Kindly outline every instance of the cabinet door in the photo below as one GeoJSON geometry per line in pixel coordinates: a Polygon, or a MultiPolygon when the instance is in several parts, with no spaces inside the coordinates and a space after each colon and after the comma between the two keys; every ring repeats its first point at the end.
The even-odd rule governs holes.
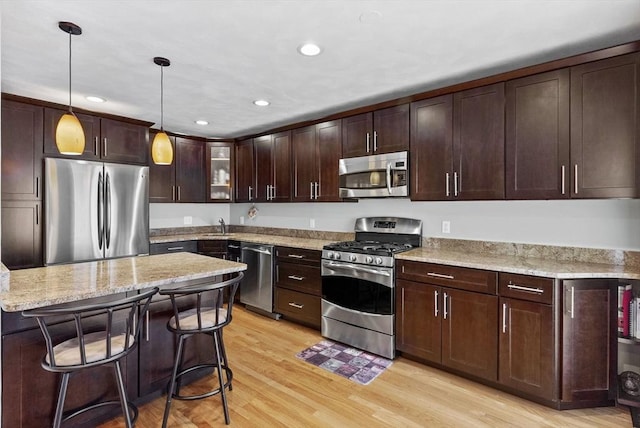
{"type": "Polygon", "coordinates": [[[613,333],[617,328],[616,320],[617,312],[615,308],[617,301],[613,302],[611,290],[613,282],[604,280],[564,280],[562,287],[562,374],[561,401],[571,403],[583,403],[591,405],[599,405],[610,404],[614,395],[615,375],[616,366],[614,348],[617,335],[613,333]]]}
{"type": "Polygon", "coordinates": [[[81,124],[85,135],[85,149],[81,156],[61,155],[56,146],[55,137],[57,125],[61,117],[66,111],[47,107],[44,110],[44,153],[48,155],[63,157],[73,159],[79,159],[96,160],[100,159],[100,118],[95,116],[74,112],[81,124]]]}
{"type": "Polygon", "coordinates": [[[375,154],[389,153],[408,150],[409,148],[409,104],[404,104],[374,111],[373,122],[374,135],[372,149],[375,154]]]}
{"type": "Polygon", "coordinates": [[[43,266],[42,225],[41,218],[41,201],[9,201],[3,200],[1,210],[1,228],[2,262],[10,269],[30,268],[43,266]]]}
{"type": "Polygon", "coordinates": [[[551,306],[543,304],[513,299],[501,299],[500,304],[502,321],[499,337],[499,373],[498,382],[526,393],[535,395],[548,400],[554,400],[554,384],[555,374],[553,313],[551,306]]]}
{"type": "MultiPolygon", "coordinates": [[[[176,201],[176,197],[175,166],[177,157],[176,152],[175,137],[170,136],[169,139],[173,145],[174,155],[174,162],[169,165],[158,165],[154,163],[150,154],[149,171],[149,203],[171,203],[176,201]]],[[[156,132],[150,132],[150,139],[152,142],[156,132]]]]}
{"type": "Polygon", "coordinates": [[[235,199],[236,202],[248,202],[254,199],[255,194],[254,167],[254,161],[253,140],[251,139],[239,141],[236,147],[236,176],[235,199]]]}
{"type": "Polygon", "coordinates": [[[339,161],[342,155],[341,147],[341,120],[336,120],[316,125],[317,131],[317,165],[315,166],[317,173],[317,181],[316,199],[319,201],[340,201],[339,192],[339,161]]]}
{"type": "Polygon", "coordinates": [[[42,198],[42,181],[43,167],[42,163],[43,143],[43,108],[36,106],[3,99],[2,104],[1,136],[2,142],[1,177],[2,199],[25,200],[37,200],[42,198]]]}
{"type": "Polygon", "coordinates": [[[450,94],[417,102],[411,104],[411,121],[410,164],[411,184],[410,188],[412,200],[443,200],[451,198],[453,194],[452,180],[453,176],[453,96],[450,94]]]}
{"type": "Polygon", "coordinates": [[[441,363],[441,327],[442,323],[441,304],[441,287],[399,279],[396,285],[396,349],[402,352],[437,363],[441,363]]]}
{"type": "Polygon", "coordinates": [[[497,361],[498,339],[497,335],[498,321],[497,313],[498,297],[494,296],[444,288],[443,293],[442,354],[442,364],[457,370],[492,381],[497,381],[497,361]]]}
{"type": "Polygon", "coordinates": [[[196,141],[178,137],[176,140],[176,147],[175,168],[177,193],[176,200],[179,202],[204,202],[204,186],[205,182],[204,171],[204,144],[200,141],[196,141]]]}
{"type": "Polygon", "coordinates": [[[291,198],[291,130],[273,135],[272,146],[273,180],[274,189],[272,191],[271,200],[276,201],[289,201],[291,198]]]}
{"type": "Polygon", "coordinates": [[[555,71],[506,82],[506,195],[508,199],[553,199],[568,198],[570,194],[569,124],[569,69],[563,69],[555,71]]]}
{"type": "Polygon", "coordinates": [[[342,119],[342,153],[345,158],[364,156],[373,153],[373,117],[372,113],[365,113],[342,119]]]}
{"type": "Polygon", "coordinates": [[[253,138],[253,142],[255,161],[255,168],[256,186],[252,196],[255,201],[267,201],[270,196],[270,187],[273,183],[272,154],[272,134],[253,138]]]}
{"type": "Polygon", "coordinates": [[[234,147],[233,143],[215,142],[209,142],[206,146],[206,175],[207,183],[206,187],[207,191],[206,199],[210,202],[228,202],[232,201],[233,192],[232,191],[234,184],[231,179],[234,175],[234,147]]]}
{"type": "Polygon", "coordinates": [[[454,174],[457,174],[457,183],[454,183],[454,191],[457,186],[458,198],[468,200],[503,199],[505,194],[504,183],[504,82],[492,85],[476,88],[454,94],[454,174]]]}
{"type": "MultiPolygon", "coordinates": [[[[293,201],[310,201],[314,190],[312,188],[317,179],[316,132],[316,127],[312,125],[307,127],[292,130],[291,153],[292,157],[293,177],[293,201]]],[[[337,172],[335,180],[337,181],[337,172]]]]}
{"type": "Polygon", "coordinates": [[[640,72],[640,53],[627,55],[581,65],[571,68],[571,135],[572,197],[583,198],[614,197],[637,197],[640,156],[637,145],[638,135],[640,131],[639,98],[640,72]]]}
{"type": "Polygon", "coordinates": [[[149,142],[149,131],[147,127],[140,125],[109,119],[102,118],[101,123],[102,159],[111,162],[118,162],[148,165],[149,142]]]}

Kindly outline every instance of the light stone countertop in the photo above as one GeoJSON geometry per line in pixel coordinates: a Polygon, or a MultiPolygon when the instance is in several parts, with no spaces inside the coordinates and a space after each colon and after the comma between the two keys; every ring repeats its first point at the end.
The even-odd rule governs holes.
{"type": "Polygon", "coordinates": [[[123,258],[18,270],[12,271],[7,286],[0,294],[0,305],[3,311],[13,312],[56,304],[63,303],[158,286],[167,285],[189,280],[200,279],[247,270],[245,264],[185,252],[177,253],[123,258]]]}
{"type": "Polygon", "coordinates": [[[507,255],[487,254],[437,249],[421,247],[396,255],[396,259],[464,267],[535,276],[563,279],[609,278],[614,279],[640,279],[640,268],[600,263],[590,263],[570,261],[562,261],[530,257],[522,257],[507,255]]]}
{"type": "Polygon", "coordinates": [[[337,241],[329,240],[302,238],[296,237],[275,235],[263,234],[241,233],[230,233],[223,235],[219,233],[194,233],[188,234],[169,235],[150,237],[150,244],[159,243],[184,241],[193,240],[233,240],[281,246],[284,246],[321,251],[323,246],[337,241]]]}

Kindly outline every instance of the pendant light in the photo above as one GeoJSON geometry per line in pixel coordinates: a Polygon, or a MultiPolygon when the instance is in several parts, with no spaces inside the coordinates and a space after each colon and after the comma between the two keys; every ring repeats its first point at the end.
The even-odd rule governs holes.
{"type": "Polygon", "coordinates": [[[154,63],[160,66],[161,70],[161,122],[160,131],[155,136],[151,146],[152,159],[155,164],[162,165],[171,165],[173,158],[173,148],[170,140],[168,136],[164,131],[163,126],[163,68],[169,66],[171,62],[167,59],[162,57],[154,57],[154,63]]]}
{"type": "Polygon", "coordinates": [[[72,35],[78,35],[82,34],[82,29],[78,26],[70,22],[59,22],[58,25],[61,30],[69,34],[69,111],[62,116],[57,124],[55,140],[58,149],[61,154],[70,155],[79,155],[84,152],[85,144],[85,135],[81,123],[72,111],[71,100],[71,41],[72,35]]]}

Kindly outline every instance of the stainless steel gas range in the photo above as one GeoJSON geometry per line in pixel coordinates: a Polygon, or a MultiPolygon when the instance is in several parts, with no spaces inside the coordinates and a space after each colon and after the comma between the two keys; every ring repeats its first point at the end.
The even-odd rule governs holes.
{"type": "Polygon", "coordinates": [[[321,332],[323,336],[389,358],[395,358],[394,318],[395,302],[395,285],[394,258],[395,254],[421,246],[422,220],[394,217],[366,217],[357,219],[355,225],[356,241],[337,242],[323,247],[321,267],[322,283],[322,321],[321,332]]]}

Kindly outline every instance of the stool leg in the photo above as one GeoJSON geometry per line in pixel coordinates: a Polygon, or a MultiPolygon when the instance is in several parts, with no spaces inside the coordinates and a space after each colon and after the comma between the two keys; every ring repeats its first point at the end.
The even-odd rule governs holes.
{"type": "Polygon", "coordinates": [[[66,395],[70,373],[64,372],[62,376],[59,393],[57,405],[53,423],[53,428],[60,428],[62,421],[64,407],[64,403],[66,395]]]}
{"type": "Polygon", "coordinates": [[[128,405],[127,400],[126,392],[122,376],[120,361],[116,360],[114,363],[114,367],[117,380],[118,388],[123,414],[125,419],[125,423],[127,428],[132,428],[132,423],[128,405]]]}
{"type": "Polygon", "coordinates": [[[176,355],[171,379],[169,385],[167,393],[167,397],[164,414],[162,427],[166,428],[168,420],[170,409],[175,387],[177,375],[182,357],[184,336],[183,335],[179,335],[178,347],[176,355]]]}
{"type": "MultiPolygon", "coordinates": [[[[223,356],[223,362],[226,367],[230,367],[229,366],[226,353],[226,349],[224,344],[223,333],[223,329],[216,330],[218,331],[220,343],[222,358],[223,356]]],[[[229,384],[229,391],[233,390],[232,381],[231,379],[226,379],[229,384]]],[[[225,372],[226,374],[226,369],[225,372]]]]}
{"type": "Polygon", "coordinates": [[[217,368],[220,390],[225,418],[225,422],[228,426],[230,424],[230,420],[225,388],[224,385],[225,382],[223,377],[222,362],[222,350],[220,345],[219,336],[216,331],[214,334],[214,339],[216,355],[217,368]]]}

